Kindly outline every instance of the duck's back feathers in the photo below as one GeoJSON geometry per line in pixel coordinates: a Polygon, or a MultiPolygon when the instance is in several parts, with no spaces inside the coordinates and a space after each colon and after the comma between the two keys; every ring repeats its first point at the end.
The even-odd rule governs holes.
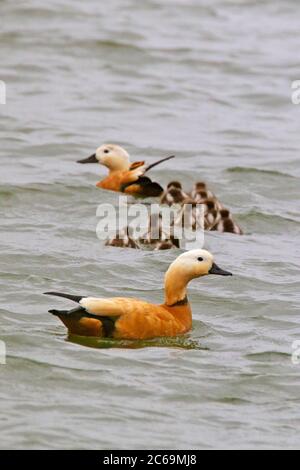
{"type": "Polygon", "coordinates": [[[132,171],[145,165],[145,162],[143,161],[138,161],[140,162],[136,161],[138,162],[133,162],[130,166],[130,171],[132,171]]]}

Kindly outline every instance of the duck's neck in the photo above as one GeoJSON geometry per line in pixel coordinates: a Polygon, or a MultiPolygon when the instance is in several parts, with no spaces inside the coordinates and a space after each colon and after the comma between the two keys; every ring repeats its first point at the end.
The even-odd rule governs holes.
{"type": "Polygon", "coordinates": [[[188,279],[181,275],[177,270],[170,268],[167,272],[165,276],[165,304],[169,306],[175,306],[181,304],[187,303],[187,285],[190,279],[188,279]]]}
{"type": "Polygon", "coordinates": [[[109,175],[112,175],[121,171],[128,171],[130,168],[130,164],[125,162],[123,164],[119,163],[108,168],[109,170],[109,175]]]}

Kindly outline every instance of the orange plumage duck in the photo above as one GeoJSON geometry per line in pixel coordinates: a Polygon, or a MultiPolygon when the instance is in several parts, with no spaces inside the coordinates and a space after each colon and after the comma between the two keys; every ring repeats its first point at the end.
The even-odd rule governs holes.
{"type": "Polygon", "coordinates": [[[49,312],[58,317],[68,329],[69,334],[98,337],[109,337],[119,339],[150,339],[156,337],[173,337],[188,332],[192,326],[192,312],[187,296],[187,286],[191,280],[210,274],[229,276],[233,274],[218,267],[211,253],[205,250],[191,250],[180,255],[170,266],[165,275],[165,300],[163,304],[158,305],[132,298],[100,298],[77,296],[53,292],[47,292],[46,294],[70,299],[78,303],[78,307],[71,310],[49,310],[49,312]]]}
{"type": "Polygon", "coordinates": [[[125,193],[137,197],[159,197],[163,192],[163,188],[144,174],[160,163],[175,157],[173,156],[167,157],[147,166],[144,161],[131,163],[129,153],[123,148],[114,144],[104,144],[97,149],[96,152],[89,157],[77,162],[83,164],[98,163],[107,167],[110,173],[102,180],[97,183],[97,187],[108,190],[125,193]]]}

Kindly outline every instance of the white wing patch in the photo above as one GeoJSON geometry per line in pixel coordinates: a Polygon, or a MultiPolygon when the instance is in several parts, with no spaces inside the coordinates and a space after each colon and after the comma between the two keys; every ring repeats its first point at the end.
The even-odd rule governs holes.
{"type": "Polygon", "coordinates": [[[125,313],[124,305],[124,301],[121,299],[115,298],[117,299],[107,299],[97,298],[87,297],[89,298],[84,298],[80,301],[80,305],[85,308],[87,312],[95,315],[104,316],[119,316],[125,313]]]}

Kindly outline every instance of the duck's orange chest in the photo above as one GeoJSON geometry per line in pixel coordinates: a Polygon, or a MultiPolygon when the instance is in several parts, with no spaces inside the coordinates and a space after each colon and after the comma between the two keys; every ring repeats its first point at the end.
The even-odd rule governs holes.
{"type": "Polygon", "coordinates": [[[170,307],[165,305],[164,307],[173,315],[174,319],[174,323],[180,327],[178,328],[182,328],[182,333],[184,333],[188,331],[192,328],[192,312],[191,307],[189,303],[186,303],[188,304],[170,307]]]}
{"type": "Polygon", "coordinates": [[[98,182],[96,186],[101,188],[103,189],[120,192],[123,182],[123,180],[127,172],[122,171],[118,171],[112,173],[102,180],[102,181],[98,182]]]}
{"type": "MultiPolygon", "coordinates": [[[[110,174],[105,178],[102,181],[98,182],[96,186],[103,189],[115,191],[120,192],[128,192],[123,189],[125,185],[132,183],[138,179],[138,175],[133,171],[129,170],[127,171],[117,171],[110,174]]],[[[131,190],[130,193],[139,191],[131,190]]],[[[135,186],[137,185],[132,185],[135,186]]]]}

